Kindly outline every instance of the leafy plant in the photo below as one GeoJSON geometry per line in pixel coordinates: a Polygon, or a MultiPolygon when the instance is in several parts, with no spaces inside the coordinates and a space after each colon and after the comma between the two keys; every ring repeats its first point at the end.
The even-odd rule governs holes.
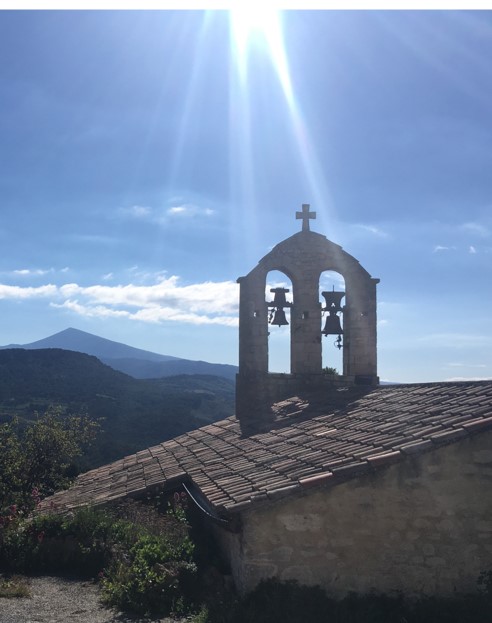
{"type": "Polygon", "coordinates": [[[29,587],[26,578],[15,575],[8,577],[0,578],[0,598],[12,598],[29,597],[30,595],[29,587]]]}
{"type": "Polygon", "coordinates": [[[188,535],[188,526],[182,512],[181,499],[178,495],[180,503],[161,514],[151,506],[129,501],[118,507],[104,511],[88,508],[80,509],[68,516],[52,515],[36,516],[28,520],[13,507],[0,532],[0,557],[5,571],[21,573],[45,572],[50,573],[68,572],[84,576],[99,576],[104,600],[109,605],[137,613],[158,612],[164,614],[189,610],[194,599],[196,568],[193,558],[194,546],[188,535]]]}
{"type": "Polygon", "coordinates": [[[323,372],[326,374],[336,376],[340,375],[339,374],[338,370],[334,367],[327,366],[323,368],[323,372]]]}
{"type": "Polygon", "coordinates": [[[184,607],[183,588],[187,575],[193,575],[196,571],[196,567],[188,555],[188,544],[179,545],[168,541],[164,538],[151,535],[140,536],[129,552],[120,552],[120,554],[105,573],[102,579],[103,594],[107,603],[118,608],[144,614],[156,612],[167,614],[171,612],[181,611],[184,607]]]}
{"type": "Polygon", "coordinates": [[[44,415],[37,415],[35,421],[22,425],[16,417],[11,422],[0,424],[0,512],[13,504],[27,512],[33,509],[42,497],[52,494],[55,490],[66,487],[73,476],[73,461],[94,439],[99,428],[98,424],[86,415],[66,415],[60,407],[50,407],[44,415]]]}
{"type": "Polygon", "coordinates": [[[132,525],[135,525],[135,513],[137,513],[139,530],[134,536],[132,543],[126,543],[126,547],[115,548],[112,562],[105,570],[101,580],[103,596],[106,603],[124,610],[141,614],[158,613],[165,614],[182,612],[189,608],[192,602],[197,568],[193,559],[194,545],[188,535],[188,527],[183,507],[183,499],[178,494],[173,506],[168,504],[166,512],[161,515],[155,507],[128,503],[118,509],[118,515],[125,517],[133,515],[132,525]]]}
{"type": "Polygon", "coordinates": [[[69,572],[89,577],[95,575],[111,559],[112,533],[117,525],[105,514],[86,509],[82,509],[69,518],[58,515],[41,515],[28,520],[20,514],[7,524],[0,533],[0,558],[3,568],[12,572],[32,573],[47,572],[69,572]]]}

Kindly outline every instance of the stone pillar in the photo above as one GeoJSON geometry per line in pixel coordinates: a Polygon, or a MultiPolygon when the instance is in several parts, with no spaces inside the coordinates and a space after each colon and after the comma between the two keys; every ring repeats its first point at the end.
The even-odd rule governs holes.
{"type": "Polygon", "coordinates": [[[291,315],[291,374],[320,374],[322,365],[321,326],[321,306],[319,300],[319,272],[311,268],[305,269],[301,262],[297,267],[297,277],[293,284],[294,304],[291,315]]]}
{"type": "Polygon", "coordinates": [[[268,373],[268,311],[265,300],[265,274],[257,271],[247,277],[241,277],[237,281],[240,285],[239,328],[239,368],[242,373],[268,373]]]}
{"type": "Polygon", "coordinates": [[[366,278],[368,279],[353,278],[346,281],[347,291],[346,297],[347,303],[344,310],[344,375],[355,378],[355,382],[371,384],[377,383],[377,321],[376,298],[376,286],[380,279],[366,278]]]}

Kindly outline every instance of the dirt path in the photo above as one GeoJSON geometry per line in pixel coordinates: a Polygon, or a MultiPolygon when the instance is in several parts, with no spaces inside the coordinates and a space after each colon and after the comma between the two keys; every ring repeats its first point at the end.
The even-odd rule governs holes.
{"type": "Polygon", "coordinates": [[[72,580],[58,577],[43,576],[28,579],[31,597],[25,598],[0,598],[0,623],[131,623],[172,623],[170,618],[161,619],[135,618],[110,610],[102,605],[99,598],[99,590],[96,584],[89,581],[72,580]]]}

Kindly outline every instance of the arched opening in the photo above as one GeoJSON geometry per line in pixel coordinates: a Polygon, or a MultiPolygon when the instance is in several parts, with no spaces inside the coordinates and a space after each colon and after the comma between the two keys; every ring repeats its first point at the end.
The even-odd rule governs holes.
{"type": "Polygon", "coordinates": [[[274,373],[291,373],[291,351],[290,347],[291,333],[291,307],[293,300],[293,290],[291,280],[281,271],[273,270],[268,273],[266,278],[265,299],[267,304],[268,318],[268,371],[274,373]]]}
{"type": "Polygon", "coordinates": [[[343,326],[344,320],[342,311],[346,301],[342,293],[345,294],[345,281],[343,277],[340,273],[333,271],[325,271],[321,273],[319,285],[320,300],[322,311],[321,325],[322,337],[322,370],[331,372],[335,371],[342,376],[343,373],[343,326]]]}

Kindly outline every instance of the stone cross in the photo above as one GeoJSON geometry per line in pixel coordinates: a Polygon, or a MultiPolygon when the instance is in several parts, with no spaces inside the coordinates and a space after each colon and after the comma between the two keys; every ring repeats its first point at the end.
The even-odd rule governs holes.
{"type": "Polygon", "coordinates": [[[302,204],[302,212],[296,212],[296,219],[302,219],[303,223],[302,224],[302,231],[310,231],[309,219],[316,219],[316,212],[309,212],[310,204],[302,204]]]}

